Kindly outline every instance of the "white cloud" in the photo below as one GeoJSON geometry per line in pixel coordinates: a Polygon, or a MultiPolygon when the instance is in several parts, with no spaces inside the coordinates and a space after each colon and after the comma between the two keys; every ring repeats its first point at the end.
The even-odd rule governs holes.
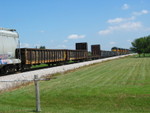
{"type": "MultiPolygon", "coordinates": [[[[145,30],[149,31],[150,29],[150,28],[146,28],[143,26],[141,22],[137,22],[135,21],[138,16],[144,15],[149,13],[149,11],[147,10],[140,10],[142,11],[132,13],[132,16],[128,18],[123,18],[119,17],[112,19],[107,20],[107,23],[110,24],[106,29],[102,30],[101,30],[97,33],[101,35],[106,35],[110,34],[114,32],[123,31],[130,31],[128,32],[132,31],[130,32],[137,30],[141,30],[141,28],[145,28],[144,29],[145,30]]],[[[122,8],[127,9],[129,8],[129,5],[128,4],[124,4],[122,8]]]]}
{"type": "Polygon", "coordinates": [[[68,39],[81,39],[85,38],[85,35],[72,34],[68,36],[68,39]]]}
{"type": "Polygon", "coordinates": [[[114,19],[110,19],[106,22],[111,23],[119,23],[123,21],[123,18],[116,18],[114,19]]]}
{"type": "Polygon", "coordinates": [[[134,30],[138,29],[142,27],[142,24],[139,22],[130,22],[122,24],[118,26],[115,27],[118,29],[130,30],[134,30]]]}
{"type": "Polygon", "coordinates": [[[130,31],[137,30],[142,27],[142,24],[139,22],[128,22],[114,26],[109,26],[107,29],[99,31],[99,34],[102,35],[106,35],[111,33],[115,31],[120,31],[121,30],[126,31],[130,31]]]}
{"type": "Polygon", "coordinates": [[[114,45],[117,43],[115,42],[111,42],[108,44],[114,45]]]}
{"type": "Polygon", "coordinates": [[[133,12],[133,15],[138,16],[146,14],[150,13],[149,12],[148,10],[144,10],[137,12],[133,12]]]}
{"type": "Polygon", "coordinates": [[[123,4],[122,9],[125,10],[129,9],[129,5],[127,4],[123,4]]]}
{"type": "Polygon", "coordinates": [[[112,31],[108,28],[109,29],[99,31],[98,33],[101,35],[106,35],[111,33],[112,31]]]}
{"type": "Polygon", "coordinates": [[[109,19],[107,22],[111,24],[114,23],[119,23],[127,21],[134,20],[135,18],[135,16],[133,16],[129,18],[121,18],[109,19]]]}

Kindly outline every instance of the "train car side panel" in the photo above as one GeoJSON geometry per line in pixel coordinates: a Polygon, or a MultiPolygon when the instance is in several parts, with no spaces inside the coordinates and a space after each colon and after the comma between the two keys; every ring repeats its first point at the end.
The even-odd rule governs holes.
{"type": "Polygon", "coordinates": [[[67,57],[66,52],[66,50],[58,50],[42,49],[35,49],[27,48],[23,48],[19,50],[18,48],[17,52],[21,51],[21,56],[22,64],[27,65],[35,65],[45,63],[54,63],[66,61],[66,55],[67,57]]]}

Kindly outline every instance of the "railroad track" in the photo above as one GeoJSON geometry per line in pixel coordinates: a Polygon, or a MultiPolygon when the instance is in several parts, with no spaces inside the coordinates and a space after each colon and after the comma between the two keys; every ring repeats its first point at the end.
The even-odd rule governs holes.
{"type": "MultiPolygon", "coordinates": [[[[22,80],[29,80],[34,79],[34,75],[38,75],[40,79],[40,77],[45,77],[50,76],[57,73],[63,73],[67,71],[72,70],[85,66],[90,65],[96,63],[98,63],[110,60],[121,58],[131,55],[132,55],[134,54],[130,54],[128,55],[124,55],[120,56],[112,57],[101,59],[95,60],[84,62],[76,63],[68,65],[57,66],[55,67],[47,68],[36,70],[28,71],[21,73],[12,74],[8,76],[2,76],[0,77],[0,81],[6,81],[9,80],[13,81],[22,80]]],[[[27,83],[25,82],[9,82],[11,83],[7,82],[3,82],[3,83],[0,82],[0,86],[0,90],[3,90],[15,87],[22,84],[27,83]]]]}

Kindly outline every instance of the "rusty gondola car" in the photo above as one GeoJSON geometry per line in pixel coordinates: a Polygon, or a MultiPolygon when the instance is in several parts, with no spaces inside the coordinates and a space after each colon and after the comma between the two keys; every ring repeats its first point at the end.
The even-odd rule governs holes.
{"type": "Polygon", "coordinates": [[[69,60],[74,61],[82,61],[87,60],[88,56],[88,52],[84,50],[67,50],[66,54],[67,52],[66,57],[67,55],[67,61],[71,61],[69,60]]]}
{"type": "Polygon", "coordinates": [[[27,48],[20,48],[22,49],[17,49],[16,54],[16,55],[20,55],[16,57],[19,58],[19,56],[22,62],[22,64],[21,62],[22,68],[29,68],[33,65],[44,64],[51,64],[65,62],[67,57],[66,54],[66,50],[62,49],[57,49],[59,50],[55,49],[54,50],[52,49],[43,49],[27,48]]]}

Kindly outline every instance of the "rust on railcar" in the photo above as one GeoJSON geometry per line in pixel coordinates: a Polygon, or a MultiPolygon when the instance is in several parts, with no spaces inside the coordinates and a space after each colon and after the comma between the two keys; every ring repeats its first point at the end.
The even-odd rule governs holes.
{"type": "Polygon", "coordinates": [[[94,58],[100,58],[101,54],[100,45],[91,45],[91,50],[93,59],[94,58]]]}
{"type": "Polygon", "coordinates": [[[83,50],[88,51],[88,44],[85,42],[81,43],[76,43],[76,50],[83,50]]]}
{"type": "Polygon", "coordinates": [[[26,64],[34,65],[44,63],[52,63],[61,62],[66,60],[66,50],[62,49],[63,50],[59,49],[58,50],[56,49],[42,49],[26,48],[22,48],[19,50],[19,49],[15,52],[19,52],[20,51],[21,52],[21,56],[22,64],[28,65],[26,64]]]}

